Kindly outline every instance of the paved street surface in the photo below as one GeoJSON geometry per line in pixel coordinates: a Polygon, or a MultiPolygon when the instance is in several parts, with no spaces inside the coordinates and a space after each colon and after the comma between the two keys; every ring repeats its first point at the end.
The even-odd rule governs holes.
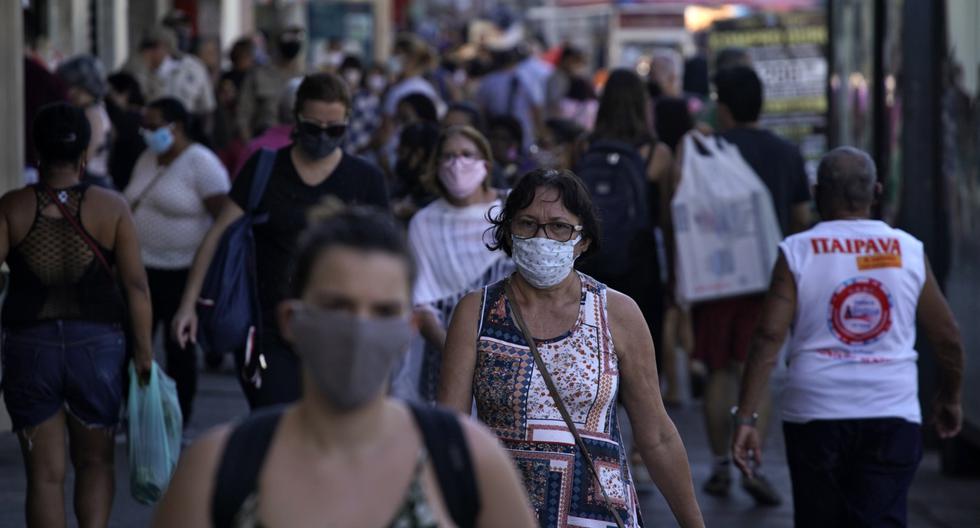
{"type": "MultiPolygon", "coordinates": [[[[700,493],[700,485],[709,477],[711,462],[698,405],[690,404],[683,408],[671,411],[689,452],[700,503],[708,526],[741,527],[792,527],[792,508],[789,493],[789,474],[783,458],[781,433],[776,429],[771,432],[764,463],[767,474],[784,493],[786,501],[780,508],[756,508],[750,498],[741,490],[736,479],[729,499],[719,499],[700,493]]],[[[963,528],[980,526],[980,480],[953,480],[939,475],[936,453],[928,453],[919,471],[911,493],[910,508],[910,527],[963,528]]],[[[243,415],[247,409],[237,384],[231,374],[203,374],[197,406],[190,430],[190,434],[198,434],[212,425],[243,415]]],[[[9,432],[0,433],[0,528],[24,526],[23,509],[25,482],[17,441],[9,432]]],[[[117,488],[111,527],[137,527],[147,525],[152,510],[133,501],[129,492],[125,445],[121,440],[117,449],[117,488]]],[[[641,484],[641,500],[645,513],[646,525],[655,527],[676,526],[665,503],[655,489],[641,484]]],[[[73,484],[69,475],[67,506],[70,512],[70,492],[73,484]]],[[[77,526],[72,518],[68,526],[77,526]]]]}

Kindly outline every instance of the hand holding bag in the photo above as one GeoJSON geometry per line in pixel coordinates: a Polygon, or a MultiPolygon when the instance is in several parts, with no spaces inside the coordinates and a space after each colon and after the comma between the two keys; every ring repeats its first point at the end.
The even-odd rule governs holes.
{"type": "Polygon", "coordinates": [[[130,379],[128,405],[128,449],[130,469],[130,487],[133,498],[143,504],[152,504],[161,498],[167,487],[180,455],[183,419],[177,396],[175,382],[163,373],[154,361],[148,383],[141,385],[133,363],[129,368],[130,379]]]}

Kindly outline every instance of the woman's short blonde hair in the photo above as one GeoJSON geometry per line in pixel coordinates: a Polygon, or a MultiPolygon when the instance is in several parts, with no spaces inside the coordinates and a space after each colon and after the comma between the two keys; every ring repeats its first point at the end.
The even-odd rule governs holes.
{"type": "Polygon", "coordinates": [[[490,188],[491,176],[493,168],[493,159],[491,147],[485,136],[473,127],[464,125],[449,127],[442,132],[430,157],[427,169],[424,173],[421,180],[426,188],[442,197],[447,197],[447,193],[438,176],[442,155],[446,143],[451,137],[461,136],[473,143],[483,160],[487,162],[487,176],[483,183],[483,189],[490,188]]]}

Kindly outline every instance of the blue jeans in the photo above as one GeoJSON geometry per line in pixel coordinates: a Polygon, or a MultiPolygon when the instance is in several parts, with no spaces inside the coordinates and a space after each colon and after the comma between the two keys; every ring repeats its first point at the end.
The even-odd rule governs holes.
{"type": "Polygon", "coordinates": [[[42,322],[26,328],[4,329],[2,348],[3,378],[0,384],[14,431],[37,426],[53,416],[63,407],[85,425],[95,427],[114,427],[118,422],[124,387],[124,367],[127,358],[124,333],[119,325],[93,322],[56,320],[42,322]]]}
{"type": "Polygon", "coordinates": [[[784,422],[785,443],[793,490],[795,524],[796,528],[837,526],[858,527],[904,527],[907,523],[907,494],[922,455],[921,426],[898,418],[874,418],[842,420],[817,420],[801,424],[784,422]]]}

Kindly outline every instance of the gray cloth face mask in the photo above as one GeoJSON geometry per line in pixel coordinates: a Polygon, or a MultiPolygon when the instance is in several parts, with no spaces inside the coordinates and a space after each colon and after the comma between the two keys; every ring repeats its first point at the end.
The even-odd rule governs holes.
{"type": "Polygon", "coordinates": [[[321,310],[305,306],[297,310],[290,321],[294,349],[303,362],[320,392],[333,408],[342,411],[350,411],[365,404],[378,395],[389,378],[394,365],[407,350],[414,333],[409,319],[405,317],[361,318],[340,310],[321,310]]]}

